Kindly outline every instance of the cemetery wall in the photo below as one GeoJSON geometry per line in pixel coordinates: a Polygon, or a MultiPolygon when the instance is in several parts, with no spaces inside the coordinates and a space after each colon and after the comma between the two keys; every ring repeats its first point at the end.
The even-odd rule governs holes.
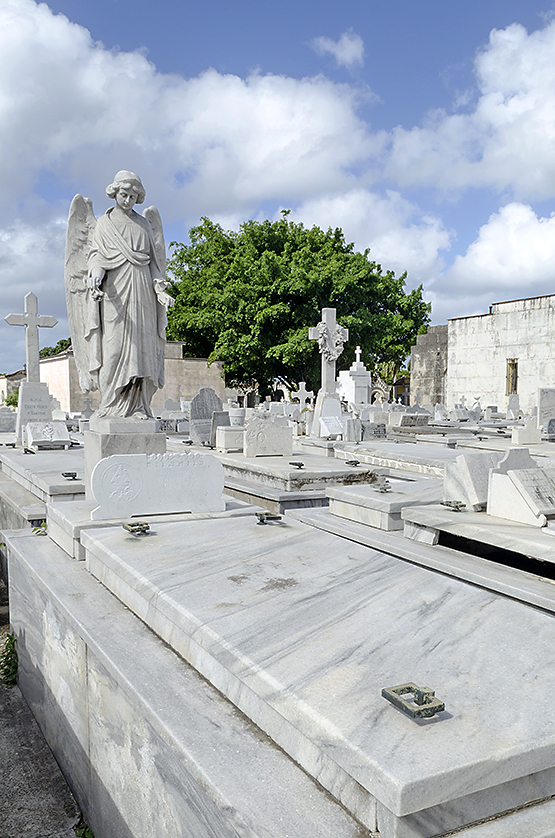
{"type": "Polygon", "coordinates": [[[411,348],[411,391],[413,404],[417,393],[421,404],[445,404],[446,394],[448,325],[439,325],[429,327],[428,332],[417,336],[417,344],[411,348]]]}
{"type": "MultiPolygon", "coordinates": [[[[235,392],[226,389],[222,373],[222,363],[218,360],[208,366],[207,359],[183,358],[183,344],[179,342],[167,342],[165,353],[165,385],[163,389],[156,392],[150,405],[155,412],[162,410],[167,399],[172,399],[179,402],[180,397],[190,401],[201,387],[212,387],[222,401],[235,396],[235,392]]],[[[97,409],[99,402],[99,395],[98,391],[84,395],[79,386],[79,378],[73,352],[69,350],[58,355],[45,358],[40,360],[40,379],[47,383],[50,395],[59,400],[62,410],[69,412],[81,412],[86,408],[85,399],[90,398],[92,410],[97,409]]]]}
{"type": "MultiPolygon", "coordinates": [[[[522,410],[529,411],[537,404],[538,387],[555,387],[555,295],[492,304],[488,314],[448,320],[448,342],[446,404],[451,405],[459,401],[461,393],[470,399],[479,395],[482,405],[497,405],[501,411],[506,409],[508,395],[507,376],[509,360],[517,363],[516,389],[522,410]]],[[[411,391],[415,392],[414,385],[411,379],[411,391]]]]}

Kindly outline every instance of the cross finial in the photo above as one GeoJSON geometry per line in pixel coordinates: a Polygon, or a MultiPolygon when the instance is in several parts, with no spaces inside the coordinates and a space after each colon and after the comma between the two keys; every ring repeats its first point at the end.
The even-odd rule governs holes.
{"type": "Polygon", "coordinates": [[[38,302],[35,293],[29,292],[25,297],[25,314],[9,314],[4,319],[10,325],[26,326],[26,363],[27,381],[40,382],[39,351],[38,327],[54,327],[58,321],[52,316],[44,316],[38,315],[38,302]]]}
{"type": "Polygon", "coordinates": [[[361,362],[361,347],[359,346],[357,346],[355,350],[355,352],[356,362],[359,363],[361,362]]]}

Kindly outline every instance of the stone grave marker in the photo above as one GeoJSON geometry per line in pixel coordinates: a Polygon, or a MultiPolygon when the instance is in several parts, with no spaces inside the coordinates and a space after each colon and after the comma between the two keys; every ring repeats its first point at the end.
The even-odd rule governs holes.
{"type": "Polygon", "coordinates": [[[25,432],[26,440],[26,445],[31,448],[44,449],[67,449],[71,446],[71,442],[68,430],[65,422],[55,421],[50,422],[29,422],[26,426],[25,432]]]}
{"type": "Polygon", "coordinates": [[[2,407],[0,410],[0,433],[11,433],[15,432],[16,422],[16,415],[14,411],[7,407],[2,407]]]}
{"type": "Polygon", "coordinates": [[[537,462],[531,457],[527,448],[511,448],[500,461],[497,467],[490,472],[488,489],[487,514],[506,519],[510,521],[540,527],[546,526],[547,521],[545,513],[536,511],[545,498],[547,489],[546,485],[540,478],[537,462]],[[530,503],[535,491],[537,503],[530,503]],[[524,470],[528,475],[520,475],[524,470]]]}
{"type": "Polygon", "coordinates": [[[488,495],[489,473],[493,468],[497,467],[503,455],[501,452],[470,452],[458,455],[454,462],[446,462],[445,466],[443,490],[443,500],[448,501],[462,501],[469,510],[478,511],[486,507],[488,495]]]}
{"type": "Polygon", "coordinates": [[[267,419],[259,418],[253,418],[244,429],[243,446],[244,457],[277,456],[292,456],[292,440],[293,436],[291,427],[279,425],[267,419]]]}
{"type": "Polygon", "coordinates": [[[36,295],[30,291],[25,297],[24,314],[10,314],[5,317],[5,321],[11,325],[24,326],[26,330],[26,360],[27,380],[21,383],[19,390],[18,408],[16,424],[16,433],[18,440],[22,442],[24,429],[29,422],[37,421],[49,422],[52,418],[50,400],[47,385],[40,381],[39,348],[38,327],[54,327],[58,322],[54,317],[38,315],[38,301],[36,295]]]}
{"type": "Polygon", "coordinates": [[[230,426],[230,417],[228,411],[222,411],[214,411],[212,414],[211,424],[210,445],[215,448],[216,445],[216,432],[218,427],[230,426]]]}
{"type": "Polygon", "coordinates": [[[342,421],[339,417],[330,415],[331,416],[322,416],[320,419],[320,437],[336,437],[340,435],[342,436],[344,430],[342,421]]]}
{"type": "Polygon", "coordinates": [[[343,350],[344,343],[348,340],[349,334],[348,330],[339,325],[336,320],[336,309],[330,308],[322,308],[322,321],[315,327],[309,328],[309,339],[317,341],[321,357],[321,386],[318,394],[310,433],[312,437],[317,437],[321,434],[320,418],[326,414],[325,406],[327,401],[336,401],[340,408],[339,401],[336,391],[336,362],[343,350]]]}
{"type": "Polygon", "coordinates": [[[544,387],[538,389],[538,427],[546,427],[548,423],[551,419],[555,419],[555,388],[551,387],[544,387]]]}
{"type": "Polygon", "coordinates": [[[387,431],[386,424],[382,422],[363,422],[363,428],[362,441],[367,441],[377,439],[385,439],[387,435],[387,431]]]}
{"type": "Polygon", "coordinates": [[[538,427],[535,417],[529,417],[529,419],[525,421],[524,427],[513,427],[511,433],[511,440],[513,444],[518,446],[521,445],[536,444],[541,442],[541,428],[538,427]]]}
{"type": "Polygon", "coordinates": [[[222,412],[222,402],[213,389],[204,387],[200,389],[191,402],[190,413],[190,437],[196,443],[211,444],[212,415],[215,411],[222,412]]]}
{"type": "Polygon", "coordinates": [[[345,420],[344,426],[343,439],[346,442],[359,442],[362,440],[363,426],[361,420],[358,418],[352,418],[350,417],[345,420]]]}
{"type": "Polygon", "coordinates": [[[224,481],[223,465],[214,457],[208,454],[193,452],[190,453],[140,454],[113,455],[99,461],[91,473],[91,487],[93,496],[98,505],[91,514],[91,520],[101,520],[151,514],[189,512],[207,512],[222,511],[226,508],[222,496],[224,481]]]}

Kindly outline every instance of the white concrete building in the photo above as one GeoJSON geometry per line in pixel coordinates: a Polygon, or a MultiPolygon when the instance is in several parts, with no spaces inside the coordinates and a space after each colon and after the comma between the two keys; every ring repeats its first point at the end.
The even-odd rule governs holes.
{"type": "Polygon", "coordinates": [[[437,366],[438,374],[445,369],[444,402],[450,407],[464,396],[468,402],[479,396],[482,406],[497,405],[500,411],[505,411],[509,395],[518,394],[521,408],[528,413],[537,403],[539,387],[555,387],[555,295],[493,303],[486,314],[448,320],[446,344],[440,346],[430,341],[430,347],[421,342],[412,350],[411,361],[411,393],[419,392],[421,403],[436,401],[438,396],[428,391],[432,367],[437,366]]]}

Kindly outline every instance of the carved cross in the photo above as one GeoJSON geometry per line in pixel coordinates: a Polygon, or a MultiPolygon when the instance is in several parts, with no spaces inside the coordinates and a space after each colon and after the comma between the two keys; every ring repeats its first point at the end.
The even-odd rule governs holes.
{"type": "Polygon", "coordinates": [[[28,382],[40,382],[38,327],[54,327],[58,321],[52,316],[44,316],[38,315],[38,303],[36,295],[30,291],[25,297],[25,314],[9,314],[4,319],[9,325],[26,326],[26,370],[28,382]]]}
{"type": "Polygon", "coordinates": [[[361,347],[359,346],[357,346],[355,350],[356,364],[357,362],[357,364],[361,362],[361,347]]]}
{"type": "Polygon", "coordinates": [[[348,340],[349,331],[336,323],[336,309],[330,308],[322,308],[322,321],[315,327],[309,327],[309,339],[318,341],[319,348],[321,355],[321,390],[325,393],[334,393],[336,385],[335,362],[342,352],[344,343],[348,340]]]}
{"type": "Polygon", "coordinates": [[[299,391],[291,393],[291,397],[299,400],[300,408],[302,410],[308,400],[310,402],[314,395],[313,391],[306,391],[306,382],[302,381],[299,384],[299,391]]]}

